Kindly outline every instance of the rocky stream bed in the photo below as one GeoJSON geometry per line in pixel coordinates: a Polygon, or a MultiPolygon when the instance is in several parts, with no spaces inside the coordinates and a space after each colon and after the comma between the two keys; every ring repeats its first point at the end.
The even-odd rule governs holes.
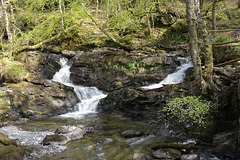
{"type": "MultiPolygon", "coordinates": [[[[140,87],[155,83],[158,83],[171,73],[175,71],[180,64],[179,57],[186,57],[187,53],[183,51],[174,51],[167,53],[161,50],[145,50],[128,52],[113,48],[101,48],[86,52],[80,51],[64,51],[58,54],[45,53],[38,51],[23,52],[16,57],[17,60],[22,61],[30,72],[23,81],[17,84],[6,84],[0,88],[0,99],[1,107],[0,118],[3,126],[0,131],[5,134],[0,136],[0,155],[4,155],[2,159],[85,159],[91,160],[100,159],[112,160],[125,159],[180,159],[185,160],[192,159],[229,159],[240,158],[235,152],[237,130],[232,129],[236,122],[225,124],[219,121],[222,126],[206,135],[199,135],[177,124],[166,124],[158,121],[158,112],[169,98],[192,95],[195,91],[195,86],[191,84],[193,79],[191,67],[186,72],[186,76],[183,83],[167,85],[153,90],[147,90],[140,87]],[[75,106],[81,100],[76,96],[75,87],[56,82],[51,80],[56,72],[62,67],[59,59],[66,56],[70,65],[70,78],[72,83],[79,86],[95,86],[108,96],[99,101],[97,113],[88,114],[76,119],[57,116],[77,110],[75,106]],[[54,132],[60,127],[70,125],[73,129],[69,135],[54,132]],[[48,137],[50,142],[44,141],[45,135],[56,135],[60,137],[48,137]],[[72,139],[73,132],[77,132],[80,138],[72,139]],[[131,136],[124,136],[123,131],[128,131],[131,136]]],[[[214,80],[221,90],[219,105],[228,112],[230,103],[225,97],[231,98],[238,93],[238,68],[226,67],[214,67],[214,80]]]]}

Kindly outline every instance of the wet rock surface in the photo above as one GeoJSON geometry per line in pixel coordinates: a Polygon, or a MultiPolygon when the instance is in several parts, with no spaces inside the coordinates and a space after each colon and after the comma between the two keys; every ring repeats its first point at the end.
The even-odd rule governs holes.
{"type": "Polygon", "coordinates": [[[200,158],[199,154],[195,153],[191,154],[181,155],[180,159],[183,160],[200,160],[200,158]]]}
{"type": "Polygon", "coordinates": [[[181,152],[177,150],[169,148],[161,148],[163,149],[159,149],[152,152],[153,157],[157,159],[175,159],[180,158],[181,154],[181,152]]]}
{"type": "Polygon", "coordinates": [[[117,141],[115,139],[111,138],[105,138],[104,140],[103,138],[101,145],[102,143],[102,146],[110,144],[114,142],[115,141],[117,141]]]}
{"type": "Polygon", "coordinates": [[[140,131],[132,130],[129,130],[122,132],[121,135],[123,138],[128,138],[139,137],[144,135],[144,132],[140,131]]]}
{"type": "Polygon", "coordinates": [[[135,153],[133,156],[132,160],[151,160],[151,158],[147,155],[140,153],[135,153]]]}

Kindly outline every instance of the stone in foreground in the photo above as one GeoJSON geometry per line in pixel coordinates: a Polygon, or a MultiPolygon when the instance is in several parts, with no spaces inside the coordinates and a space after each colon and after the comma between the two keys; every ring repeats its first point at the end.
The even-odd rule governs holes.
{"type": "Polygon", "coordinates": [[[178,150],[173,149],[169,148],[161,148],[163,149],[159,149],[157,150],[152,152],[153,157],[157,159],[175,159],[180,158],[181,154],[182,153],[178,150]]]}

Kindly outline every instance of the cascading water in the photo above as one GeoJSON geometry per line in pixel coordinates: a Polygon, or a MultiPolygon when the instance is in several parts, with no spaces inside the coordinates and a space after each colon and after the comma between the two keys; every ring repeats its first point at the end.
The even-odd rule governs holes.
{"type": "Polygon", "coordinates": [[[91,113],[96,113],[97,107],[98,104],[100,100],[106,97],[107,95],[102,93],[102,92],[95,87],[87,87],[77,86],[71,83],[70,76],[70,71],[71,63],[69,66],[68,61],[68,59],[66,58],[61,58],[60,61],[61,67],[62,67],[54,76],[52,80],[58,82],[62,83],[65,85],[73,87],[77,97],[78,98],[80,102],[76,104],[75,109],[76,107],[76,111],[62,115],[60,116],[65,117],[81,118],[82,116],[80,115],[91,113]]]}
{"type": "Polygon", "coordinates": [[[180,83],[182,82],[185,76],[185,72],[188,68],[192,67],[192,61],[191,63],[190,58],[185,58],[179,57],[178,60],[179,60],[181,64],[177,69],[177,71],[173,73],[168,75],[165,79],[160,82],[156,84],[148,85],[150,86],[145,86],[141,87],[141,88],[149,90],[152,89],[160,88],[164,86],[163,85],[171,84],[175,84],[180,83]]]}

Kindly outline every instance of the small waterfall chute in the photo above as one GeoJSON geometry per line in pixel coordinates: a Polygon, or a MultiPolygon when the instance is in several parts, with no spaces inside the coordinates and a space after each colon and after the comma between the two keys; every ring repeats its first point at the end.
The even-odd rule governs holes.
{"type": "Polygon", "coordinates": [[[61,69],[54,75],[52,80],[58,82],[63,83],[63,84],[74,88],[74,91],[79,101],[80,102],[75,105],[76,111],[74,112],[68,113],[60,116],[65,117],[81,118],[83,116],[82,115],[90,113],[96,113],[97,112],[97,108],[99,101],[107,96],[106,94],[103,94],[103,92],[99,90],[95,87],[88,87],[78,86],[73,84],[70,79],[70,73],[71,64],[68,64],[68,59],[66,58],[62,58],[60,59],[61,69]]]}
{"type": "Polygon", "coordinates": [[[155,89],[163,87],[163,85],[172,84],[176,84],[181,83],[184,79],[185,75],[185,71],[189,68],[193,66],[191,61],[190,58],[186,58],[180,57],[177,59],[179,60],[181,64],[174,73],[170,74],[164,79],[160,82],[155,84],[153,84],[146,86],[140,87],[147,90],[155,89]]]}

